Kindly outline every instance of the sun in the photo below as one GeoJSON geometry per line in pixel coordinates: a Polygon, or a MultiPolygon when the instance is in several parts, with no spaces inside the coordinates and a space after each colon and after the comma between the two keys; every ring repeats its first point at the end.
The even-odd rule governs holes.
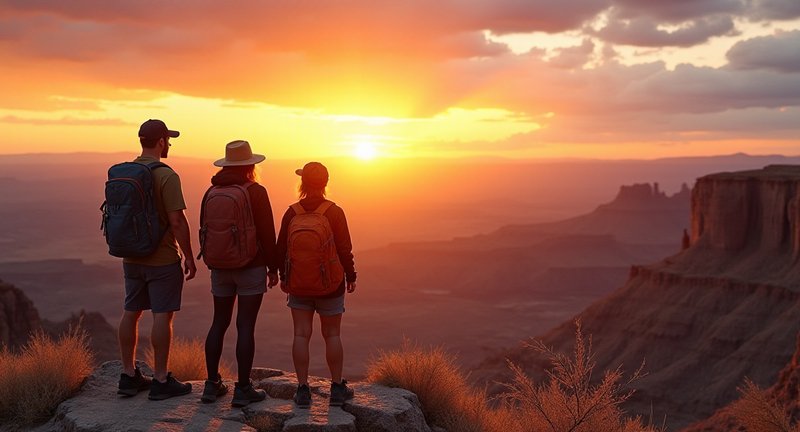
{"type": "Polygon", "coordinates": [[[354,156],[362,160],[370,160],[375,159],[378,155],[377,144],[373,142],[367,141],[362,141],[357,143],[356,142],[353,152],[354,156]]]}

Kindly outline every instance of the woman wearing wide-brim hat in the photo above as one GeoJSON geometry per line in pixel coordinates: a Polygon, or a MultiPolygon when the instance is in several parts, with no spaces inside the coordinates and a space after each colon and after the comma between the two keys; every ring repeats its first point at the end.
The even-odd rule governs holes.
{"type": "Polygon", "coordinates": [[[222,352],[224,336],[232,318],[234,304],[238,298],[236,358],[239,378],[235,384],[232,406],[242,406],[265,399],[265,391],[253,389],[250,378],[255,350],[255,326],[264,293],[278,282],[277,271],[278,267],[275,230],[271,206],[266,188],[259,183],[255,165],[265,160],[265,156],[253,153],[249,141],[237,140],[226,144],[225,157],[214,162],[220,169],[211,179],[211,186],[204,196],[201,208],[200,254],[211,271],[211,289],[214,305],[213,321],[206,340],[205,349],[208,377],[201,400],[206,403],[214,402],[228,390],[219,373],[219,363],[222,352]]]}

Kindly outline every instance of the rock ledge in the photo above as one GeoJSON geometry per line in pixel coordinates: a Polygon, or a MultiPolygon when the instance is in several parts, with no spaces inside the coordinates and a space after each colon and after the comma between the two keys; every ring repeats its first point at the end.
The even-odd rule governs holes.
{"type": "MultiPolygon", "coordinates": [[[[193,389],[191,394],[162,401],[149,401],[145,391],[132,398],[120,398],[116,393],[121,366],[119,360],[102,364],[87,381],[79,393],[59,406],[54,417],[36,431],[98,432],[103,431],[278,431],[304,432],[309,431],[422,431],[429,432],[416,395],[406,390],[365,383],[352,383],[356,396],[341,408],[328,406],[330,381],[315,377],[309,379],[312,390],[312,408],[299,410],[291,401],[297,382],[294,374],[274,369],[254,368],[252,378],[254,386],[268,391],[268,399],[240,409],[230,406],[233,383],[227,380],[231,391],[215,403],[205,404],[200,401],[204,381],[192,381],[193,389]]],[[[141,369],[148,375],[151,368],[142,364],[141,369]]]]}

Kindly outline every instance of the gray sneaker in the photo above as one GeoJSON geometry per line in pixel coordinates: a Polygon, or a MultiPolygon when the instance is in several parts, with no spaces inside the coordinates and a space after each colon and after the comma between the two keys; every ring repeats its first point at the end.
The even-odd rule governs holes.
{"type": "Polygon", "coordinates": [[[220,375],[218,374],[218,379],[215,381],[206,380],[203,393],[201,397],[201,401],[205,403],[211,403],[216,401],[218,397],[225,395],[228,391],[228,387],[224,384],[220,375]]]}
{"type": "Polygon", "coordinates": [[[118,385],[118,394],[123,396],[130,397],[136,395],[139,391],[148,390],[151,386],[151,379],[144,377],[141,373],[140,369],[136,367],[134,376],[132,377],[124,373],[121,373],[118,385]]]}
{"type": "Polygon", "coordinates": [[[253,402],[263,401],[267,395],[265,390],[253,388],[252,383],[248,382],[244,386],[237,382],[235,385],[234,394],[231,405],[235,407],[243,407],[248,405],[253,402]]]}
{"type": "Polygon", "coordinates": [[[152,380],[152,382],[148,398],[151,400],[162,400],[177,396],[185,395],[191,393],[192,389],[191,383],[183,383],[174,378],[170,372],[168,372],[166,381],[162,383],[155,379],[152,380]]]}
{"type": "Polygon", "coordinates": [[[347,386],[347,380],[342,379],[341,383],[332,382],[330,392],[330,400],[329,404],[332,406],[341,406],[348,400],[352,399],[354,395],[353,389],[347,386]]]}
{"type": "Polygon", "coordinates": [[[299,408],[309,408],[311,404],[311,394],[309,386],[306,384],[298,385],[295,396],[294,397],[294,401],[299,408]]]}

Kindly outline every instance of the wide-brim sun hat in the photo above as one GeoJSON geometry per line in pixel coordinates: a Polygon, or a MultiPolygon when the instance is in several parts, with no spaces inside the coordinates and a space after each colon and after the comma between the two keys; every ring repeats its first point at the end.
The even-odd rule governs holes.
{"type": "Polygon", "coordinates": [[[258,154],[254,154],[248,141],[242,140],[236,140],[226,144],[225,154],[225,158],[220,159],[215,161],[213,164],[220,167],[229,166],[236,166],[251,165],[259,163],[266,159],[265,155],[258,154]]]}

